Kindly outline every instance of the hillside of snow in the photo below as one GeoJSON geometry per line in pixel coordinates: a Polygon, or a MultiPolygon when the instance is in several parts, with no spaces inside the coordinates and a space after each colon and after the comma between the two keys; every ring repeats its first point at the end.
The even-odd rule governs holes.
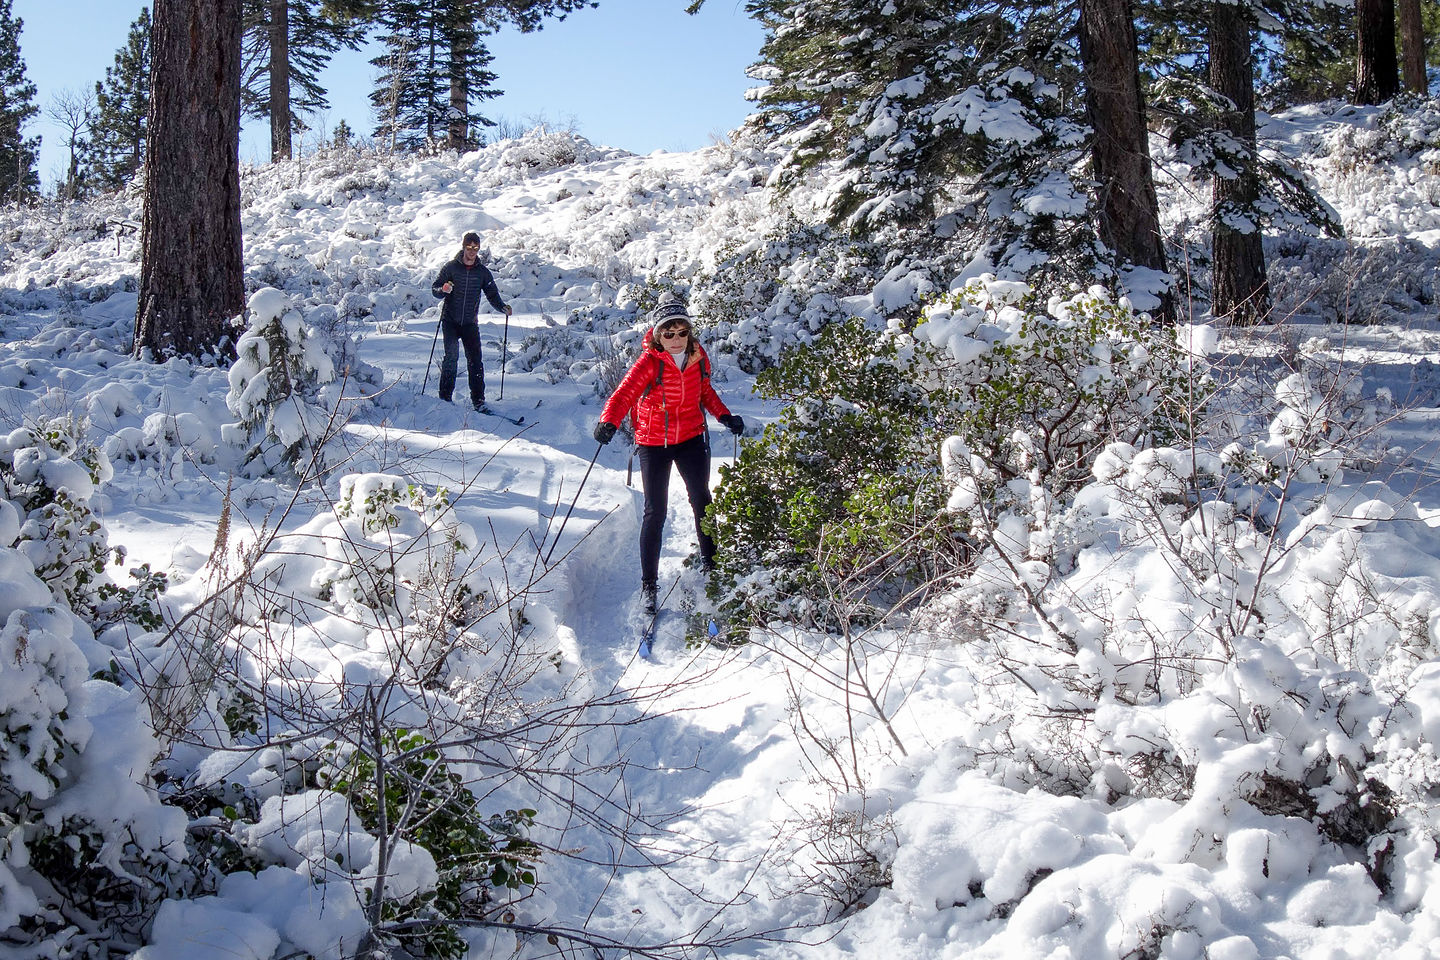
{"type": "MultiPolygon", "coordinates": [[[[637,348],[657,286],[697,284],[782,229],[786,216],[766,188],[774,158],[743,144],[640,157],[543,131],[462,156],[419,158],[336,152],[246,171],[243,187],[248,326],[235,369],[130,358],[138,267],[139,189],[86,204],[0,211],[1,560],[8,585],[0,637],[0,952],[18,957],[94,955],[101,947],[41,877],[58,856],[124,876],[105,948],[147,960],[382,955],[747,957],[1422,958],[1440,955],[1440,499],[1435,470],[1440,172],[1433,130],[1379,128],[1377,112],[1330,108],[1272,118],[1262,134],[1310,176],[1346,226],[1347,238],[1267,237],[1281,323],[1245,332],[1181,326],[1185,348],[1226,374],[1229,435],[1189,447],[1108,450],[1073,503],[1033,506],[1038,521],[1001,530],[997,550],[914,618],[834,636],[772,623],[737,645],[706,644],[682,615],[665,619],[650,657],[637,651],[639,494],[622,441],[598,449],[590,434],[607,391],[637,348]],[[514,317],[481,311],[490,416],[439,401],[433,276],[474,229],[514,317]],[[45,520],[103,558],[117,585],[165,575],[147,618],[99,596],[99,578],[41,535],[45,520]],[[252,400],[266,383],[267,325],[290,330],[307,396],[268,409],[252,400]],[[1053,567],[1015,569],[1002,547],[1045,539],[1053,567]],[[447,883],[478,846],[487,849],[488,885],[447,883]],[[413,940],[442,904],[468,921],[413,940]],[[277,468],[276,437],[303,451],[300,473],[277,468]],[[1202,474],[1215,499],[1192,506],[1178,492],[1202,474]],[[407,799],[374,823],[385,782],[407,799]],[[91,511],[104,532],[63,524],[91,511]]],[[[751,392],[756,364],[812,337],[826,282],[803,267],[764,308],[740,315],[695,314],[720,396],[757,431],[782,411],[751,392]]],[[[660,586],[674,611],[705,604],[687,504],[673,483],[660,586]]],[[[1203,219],[1205,194],[1167,188],[1164,218],[1180,237],[1203,219]]],[[[839,309],[880,324],[906,289],[900,279],[839,309]]],[[[714,483],[738,448],[726,430],[711,430],[714,483]]]]}

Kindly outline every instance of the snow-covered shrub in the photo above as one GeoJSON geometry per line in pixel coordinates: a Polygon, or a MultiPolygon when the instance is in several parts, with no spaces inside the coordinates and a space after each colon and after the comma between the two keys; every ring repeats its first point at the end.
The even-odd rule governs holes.
{"type": "Polygon", "coordinates": [[[140,427],[122,427],[105,439],[101,449],[111,462],[124,461],[148,466],[159,477],[172,480],[181,472],[186,461],[209,465],[216,461],[217,448],[208,425],[197,415],[184,411],[177,413],[154,412],[146,416],[140,427]]]}
{"type": "Polygon", "coordinates": [[[260,474],[284,471],[303,477],[312,476],[322,465],[324,444],[335,431],[336,408],[327,404],[321,388],[336,381],[337,370],[332,354],[335,346],[321,338],[292,305],[288,296],[275,288],[263,288],[249,298],[250,326],[237,345],[237,358],[229,372],[228,408],[239,420],[222,428],[222,440],[244,450],[245,463],[260,474]]]}
{"type": "Polygon", "coordinates": [[[1084,482],[1099,451],[1113,441],[1152,445],[1190,434],[1189,424],[1209,396],[1206,380],[1168,327],[1160,327],[1099,287],[1067,297],[1053,296],[1046,303],[1025,284],[999,282],[986,275],[934,303],[915,332],[916,339],[945,350],[954,360],[944,377],[966,396],[950,414],[949,427],[971,457],[977,458],[998,485],[1035,472],[1048,490],[1062,492],[1084,482]]]}
{"type": "Polygon", "coordinates": [[[461,555],[473,551],[478,543],[469,525],[457,522],[444,488],[432,493],[395,475],[369,474],[342,476],[334,513],[340,528],[326,539],[324,562],[311,577],[319,598],[349,612],[368,610],[371,616],[384,617],[387,609],[422,620],[433,616],[466,623],[468,609],[480,600],[475,587],[464,581],[461,555]]]}
{"type": "Polygon", "coordinates": [[[180,883],[185,818],[180,811],[162,806],[152,790],[143,785],[159,750],[137,698],[106,681],[89,679],[90,668],[77,643],[89,631],[71,612],[49,605],[49,594],[12,547],[0,547],[8,588],[7,618],[0,630],[0,823],[0,951],[7,945],[27,956],[106,957],[122,946],[138,947],[159,898],[180,883]]]}
{"type": "Polygon", "coordinates": [[[1341,324],[1371,324],[1392,323],[1432,308],[1437,301],[1437,253],[1411,237],[1402,237],[1393,243],[1329,241],[1315,241],[1302,245],[1296,253],[1275,257],[1268,270],[1278,316],[1316,317],[1326,322],[1341,324]]]}
{"type": "Polygon", "coordinates": [[[1353,435],[1329,418],[1345,404],[1357,405],[1358,390],[1326,391],[1299,373],[1277,383],[1269,429],[1257,437],[1215,431],[1229,419],[1215,420],[1188,445],[1150,447],[1111,442],[1094,460],[1091,479],[1066,500],[1038,497],[1036,476],[1011,480],[1008,500],[983,498],[973,477],[986,468],[974,459],[957,469],[951,505],[975,519],[976,557],[970,572],[926,608],[925,622],[969,637],[980,662],[1000,661],[1019,683],[985,686],[974,709],[996,723],[965,747],[991,774],[1054,792],[1088,794],[1112,806],[1159,798],[1180,805],[1165,827],[1164,855],[1210,867],[1225,858],[1237,809],[1254,818],[1304,818],[1320,838],[1341,845],[1381,888],[1414,883],[1414,867],[1392,853],[1434,848],[1434,828],[1425,817],[1408,817],[1395,769],[1428,776],[1415,717],[1424,713],[1424,697],[1408,703],[1418,667],[1433,655],[1435,628],[1429,600],[1440,587],[1438,569],[1392,558],[1440,553],[1413,505],[1383,483],[1345,480],[1353,435]]]}
{"type": "Polygon", "coordinates": [[[17,536],[4,544],[20,550],[50,589],[93,628],[128,620],[152,629],[160,623],[159,596],[167,587],[164,573],[152,573],[147,565],[129,571],[136,582],[124,588],[116,583],[106,568],[124,563],[126,552],[122,546],[111,547],[106,529],[90,504],[100,485],[111,480],[112,470],[108,456],[87,439],[88,422],[69,416],[39,419],[0,438],[0,478],[4,496],[16,509],[20,522],[17,536]]]}
{"type": "Polygon", "coordinates": [[[384,771],[364,752],[330,746],[322,755],[315,783],[346,797],[361,826],[373,834],[387,829],[391,843],[398,839],[428,852],[436,868],[433,880],[412,890],[391,880],[388,889],[375,892],[387,899],[379,918],[390,931],[376,932],[377,941],[431,957],[453,960],[467,956],[467,946],[450,922],[485,917],[494,890],[518,891],[536,886],[540,849],[525,835],[536,813],[528,808],[485,816],[475,796],[424,734],[403,729],[386,732],[383,747],[384,771]]]}
{"type": "Polygon", "coordinates": [[[498,165],[501,170],[527,177],[574,164],[595,154],[595,148],[584,138],[569,130],[550,131],[543,126],[537,126],[518,138],[502,141],[492,149],[498,153],[498,165]]]}
{"type": "Polygon", "coordinates": [[[839,234],[824,225],[806,225],[791,216],[764,236],[729,240],[713,254],[713,266],[696,276],[690,301],[691,312],[709,328],[712,352],[733,354],[740,369],[753,374],[776,364],[786,344],[810,344],[831,323],[843,321],[850,315],[843,307],[844,299],[869,293],[875,283],[877,250],[839,234]]]}

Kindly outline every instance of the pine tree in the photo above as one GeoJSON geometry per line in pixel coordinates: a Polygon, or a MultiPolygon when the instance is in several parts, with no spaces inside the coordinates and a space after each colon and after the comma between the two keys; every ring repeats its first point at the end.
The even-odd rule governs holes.
{"type": "Polygon", "coordinates": [[[840,167],[828,205],[832,223],[907,256],[930,261],[937,275],[967,263],[1020,279],[1088,279],[1105,255],[1096,242],[1088,185],[1074,179],[1087,143],[1080,104],[1069,94],[1081,86],[1080,66],[1065,39],[1073,29],[1073,12],[1064,6],[949,0],[892,0],[881,5],[862,0],[821,4],[800,0],[751,0],[746,9],[766,27],[766,41],[751,75],[767,84],[754,95],[760,108],[749,123],[784,149],[782,187],[822,162],[840,167]]]}
{"type": "Polygon", "coordinates": [[[1300,173],[1277,156],[1263,153],[1257,144],[1255,79],[1259,51],[1279,49],[1282,39],[1290,41],[1279,56],[1289,57],[1324,38],[1316,28],[1318,8],[1304,0],[1153,0],[1141,9],[1145,70],[1152,78],[1152,97],[1176,155],[1192,169],[1192,178],[1211,187],[1210,291],[1212,315],[1243,323],[1259,321],[1269,312],[1269,290],[1261,230],[1277,223],[1296,230],[1338,232],[1340,226],[1300,173]],[[1272,42],[1262,42],[1261,23],[1273,31],[1272,42]]]}
{"type": "Polygon", "coordinates": [[[84,180],[93,187],[109,190],[122,188],[137,174],[144,160],[151,84],[152,26],[149,9],[142,7],[139,15],[130,27],[126,45],[116,53],[113,66],[106,68],[104,80],[95,84],[96,116],[91,126],[91,144],[86,156],[84,180]]]}
{"type": "Polygon", "coordinates": [[[472,0],[372,0],[371,16],[379,23],[383,53],[370,62],[378,68],[376,85],[370,96],[377,122],[374,133],[378,143],[391,149],[471,149],[484,143],[479,128],[494,126],[494,121],[475,111],[477,104],[502,93],[491,86],[498,78],[488,67],[494,60],[483,39],[509,23],[525,33],[540,29],[546,18],[564,19],[572,11],[599,6],[596,0],[491,0],[483,3],[472,0]]]}
{"type": "Polygon", "coordinates": [[[37,167],[40,139],[24,137],[25,126],[39,113],[35,104],[36,86],[27,79],[19,42],[23,21],[13,16],[11,0],[0,0],[0,201],[19,201],[34,195],[39,185],[37,167]]]}
{"type": "Polygon", "coordinates": [[[271,120],[271,161],[291,157],[293,152],[293,133],[299,122],[298,114],[320,112],[329,106],[326,92],[318,78],[338,50],[357,48],[363,38],[362,7],[354,3],[320,3],[315,0],[244,0],[244,40],[242,50],[242,112],[246,116],[271,120]]]}
{"type": "MultiPolygon", "coordinates": [[[[1084,70],[1088,122],[1092,129],[1091,163],[1100,192],[1098,228],[1101,240],[1113,251],[1120,262],[1163,273],[1167,267],[1160,233],[1158,201],[1152,176],[1144,93],[1140,84],[1136,35],[1130,0],[1080,0],[1079,43],[1084,70]]],[[[1168,299],[1162,303],[1162,312],[1169,314],[1168,299]]]]}
{"type": "Polygon", "coordinates": [[[1261,51],[1265,56],[1262,75],[1265,79],[1257,91],[1261,107],[1273,111],[1295,105],[1351,97],[1355,75],[1355,10],[1353,5],[1320,4],[1303,6],[1284,21],[1285,29],[1271,33],[1261,51]]]}
{"type": "Polygon", "coordinates": [[[1241,323],[1258,322],[1269,314],[1270,294],[1260,224],[1254,213],[1260,199],[1254,92],[1253,11],[1238,4],[1213,2],[1208,38],[1210,63],[1209,82],[1219,98],[1218,127],[1239,148],[1233,152],[1238,162],[1213,178],[1212,313],[1241,323]]]}
{"type": "Polygon", "coordinates": [[[494,60],[481,38],[490,29],[480,17],[483,7],[467,0],[385,0],[379,16],[384,53],[370,62],[378,68],[376,89],[370,94],[377,118],[376,141],[392,149],[409,150],[447,148],[465,151],[480,144],[477,128],[494,123],[473,110],[475,102],[500,95],[491,85],[498,78],[487,66],[494,60]]]}

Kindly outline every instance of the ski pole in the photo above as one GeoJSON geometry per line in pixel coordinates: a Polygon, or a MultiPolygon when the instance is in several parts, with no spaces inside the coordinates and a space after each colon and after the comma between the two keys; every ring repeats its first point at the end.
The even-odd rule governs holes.
{"type": "Polygon", "coordinates": [[[505,317],[503,330],[502,347],[500,357],[500,377],[499,392],[496,400],[503,400],[503,389],[507,356],[508,354],[508,322],[511,314],[507,311],[505,317]]]}
{"type": "Polygon", "coordinates": [[[543,564],[548,567],[550,558],[557,546],[566,524],[577,503],[579,497],[604,445],[598,443],[596,451],[592,457],[569,508],[566,513],[556,534],[555,539],[545,557],[543,564]]]}
{"type": "Polygon", "coordinates": [[[433,362],[433,358],[441,327],[443,321],[438,319],[434,337],[432,339],[432,346],[427,364],[425,375],[423,380],[421,393],[424,394],[428,384],[428,376],[433,362]]]}
{"type": "Polygon", "coordinates": [[[633,486],[632,482],[633,474],[633,467],[635,455],[636,445],[632,443],[627,464],[627,487],[633,486]]]}

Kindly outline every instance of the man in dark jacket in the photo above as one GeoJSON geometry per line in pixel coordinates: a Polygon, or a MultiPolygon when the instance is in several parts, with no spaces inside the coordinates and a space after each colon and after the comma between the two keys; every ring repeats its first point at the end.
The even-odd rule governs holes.
{"type": "Polygon", "coordinates": [[[468,232],[464,235],[461,252],[442,267],[432,286],[433,295],[444,300],[440,319],[444,340],[444,347],[439,385],[440,399],[451,402],[459,363],[457,344],[464,344],[471,401],[476,410],[486,412],[484,376],[478,327],[478,311],[482,294],[496,310],[510,317],[513,309],[502,301],[492,274],[478,259],[480,239],[476,232],[468,232]]]}

